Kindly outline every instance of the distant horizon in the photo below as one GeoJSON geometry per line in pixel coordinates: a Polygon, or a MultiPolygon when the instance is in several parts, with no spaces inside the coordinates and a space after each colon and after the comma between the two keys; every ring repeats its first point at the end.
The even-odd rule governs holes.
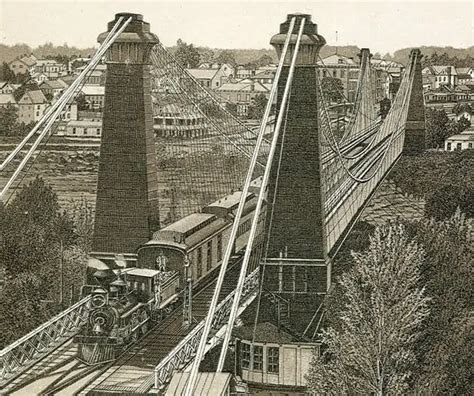
{"type": "Polygon", "coordinates": [[[247,0],[211,2],[207,1],[124,1],[98,0],[94,1],[54,0],[0,0],[0,43],[8,45],[25,44],[31,47],[37,47],[49,42],[56,46],[66,43],[79,49],[96,48],[96,37],[106,29],[107,22],[111,21],[116,13],[126,10],[144,15],[144,19],[151,24],[151,30],[158,36],[165,46],[173,46],[179,38],[198,47],[207,47],[213,49],[270,49],[269,40],[275,34],[288,13],[299,11],[311,14],[313,21],[318,24],[318,30],[326,39],[328,45],[368,47],[375,53],[392,54],[398,49],[426,46],[447,47],[462,49],[471,48],[473,41],[473,3],[469,1],[437,1],[433,0],[401,1],[363,1],[355,0],[323,2],[305,1],[282,2],[261,0],[251,2],[247,0]]]}

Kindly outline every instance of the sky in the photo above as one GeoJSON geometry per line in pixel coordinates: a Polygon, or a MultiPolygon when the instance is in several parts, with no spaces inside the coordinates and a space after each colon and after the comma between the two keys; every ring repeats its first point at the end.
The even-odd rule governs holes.
{"type": "Polygon", "coordinates": [[[25,43],[33,47],[49,41],[57,45],[67,43],[81,48],[95,46],[98,34],[106,30],[106,23],[113,19],[115,13],[124,11],[144,14],[145,20],[151,24],[151,29],[166,46],[173,45],[178,38],[196,45],[214,48],[269,48],[269,40],[277,31],[280,23],[284,21],[287,13],[298,12],[311,13],[314,22],[318,24],[318,32],[324,36],[329,45],[353,45],[370,48],[372,52],[391,53],[400,48],[426,45],[459,47],[463,48],[474,45],[474,1],[386,1],[382,0],[374,1],[268,1],[264,0],[230,1],[179,1],[144,0],[126,1],[100,0],[89,1],[85,0],[0,0],[0,43],[8,44],[25,43]]]}

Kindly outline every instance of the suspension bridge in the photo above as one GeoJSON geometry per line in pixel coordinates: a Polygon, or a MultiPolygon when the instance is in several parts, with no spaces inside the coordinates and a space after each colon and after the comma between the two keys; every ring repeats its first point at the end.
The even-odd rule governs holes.
{"type": "MultiPolygon", "coordinates": [[[[226,238],[207,243],[208,274],[193,285],[193,275],[202,272],[202,249],[184,259],[180,299],[163,319],[146,326],[148,331],[114,360],[91,366],[76,359],[78,345],[74,340],[88,322],[96,300],[89,295],[0,352],[0,385],[4,394],[126,394],[165,393],[170,383],[178,384],[178,394],[194,395],[204,391],[201,367],[209,354],[217,353],[209,364],[213,373],[231,371],[244,382],[286,389],[304,389],[304,375],[314,349],[319,347],[318,337],[323,319],[321,306],[332,279],[332,262],[366,205],[402,154],[424,150],[424,120],[420,50],[412,50],[397,93],[388,110],[381,112],[374,95],[374,77],[368,48],[361,51],[359,79],[352,112],[342,134],[335,129],[330,110],[332,104],[321,88],[321,69],[325,66],[318,54],[325,41],[308,14],[290,14],[269,43],[278,51],[279,63],[259,130],[255,132],[230,113],[214,93],[198,83],[160,42],[141,15],[118,13],[98,39],[100,46],[83,71],[0,166],[1,172],[11,169],[11,175],[0,194],[7,205],[33,163],[56,130],[61,112],[78,94],[88,75],[106,58],[107,70],[92,255],[101,264],[130,268],[155,269],[164,254],[141,260],[141,252],[154,247],[165,233],[190,232],[190,223],[197,215],[207,219],[194,228],[199,232],[217,217],[226,228],[226,238]],[[154,134],[154,118],[167,114],[178,114],[186,121],[176,127],[178,131],[190,131],[189,126],[199,123],[199,128],[157,143],[154,134]],[[265,134],[270,117],[276,120],[271,134],[265,134]],[[236,245],[245,232],[244,247],[237,253],[236,245]],[[211,268],[214,251],[219,265],[211,268]]],[[[200,237],[208,241],[216,230],[200,237]]],[[[174,240],[176,250],[184,240],[174,240]]]]}

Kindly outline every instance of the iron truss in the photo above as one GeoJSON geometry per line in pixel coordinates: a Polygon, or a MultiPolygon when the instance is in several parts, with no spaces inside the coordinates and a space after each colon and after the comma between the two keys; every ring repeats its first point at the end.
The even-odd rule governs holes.
{"type": "Polygon", "coordinates": [[[75,304],[7,347],[0,352],[0,389],[4,386],[11,380],[20,375],[30,368],[65,342],[73,337],[80,329],[87,319],[90,306],[90,296],[87,296],[75,304]]]}

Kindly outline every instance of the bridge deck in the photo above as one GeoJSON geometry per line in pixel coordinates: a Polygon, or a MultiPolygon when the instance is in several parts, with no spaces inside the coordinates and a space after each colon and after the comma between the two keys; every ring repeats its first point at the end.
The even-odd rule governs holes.
{"type": "MultiPolygon", "coordinates": [[[[70,339],[63,344],[1,390],[0,395],[10,394],[15,396],[36,394],[61,395],[87,394],[134,393],[140,388],[146,387],[151,388],[153,384],[153,369],[189,332],[193,328],[184,328],[182,324],[182,306],[180,305],[168,316],[112,364],[104,365],[88,366],[75,359],[77,352],[77,347],[70,339]]],[[[205,318],[214,289],[217,270],[211,275],[213,279],[193,296],[193,310],[194,326],[205,318]]],[[[239,259],[226,275],[220,298],[222,300],[235,289],[240,265],[239,259]]]]}

